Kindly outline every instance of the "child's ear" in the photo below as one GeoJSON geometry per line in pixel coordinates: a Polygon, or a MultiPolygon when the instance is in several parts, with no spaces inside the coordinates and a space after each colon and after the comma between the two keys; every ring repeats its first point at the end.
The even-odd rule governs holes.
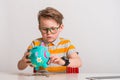
{"type": "Polygon", "coordinates": [[[62,31],[64,27],[64,25],[62,23],[60,26],[60,30],[62,31]]]}

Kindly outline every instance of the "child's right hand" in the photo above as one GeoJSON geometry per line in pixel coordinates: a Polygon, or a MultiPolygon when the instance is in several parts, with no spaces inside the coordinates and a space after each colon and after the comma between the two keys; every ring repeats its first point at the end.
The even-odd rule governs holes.
{"type": "Polygon", "coordinates": [[[22,58],[18,63],[18,68],[19,70],[23,70],[28,66],[34,67],[33,66],[29,58],[27,57],[31,54],[28,52],[26,52],[22,58]]]}
{"type": "Polygon", "coordinates": [[[33,66],[29,58],[28,57],[30,54],[30,52],[26,52],[23,57],[22,59],[26,64],[27,65],[31,66],[32,68],[33,66]]]}

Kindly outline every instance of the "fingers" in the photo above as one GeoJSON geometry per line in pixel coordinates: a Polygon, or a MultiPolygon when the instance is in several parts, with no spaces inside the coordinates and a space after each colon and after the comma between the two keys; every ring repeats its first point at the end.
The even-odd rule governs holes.
{"type": "Polygon", "coordinates": [[[28,56],[31,54],[28,52],[24,55],[25,57],[26,58],[28,59],[28,56]]]}
{"type": "Polygon", "coordinates": [[[57,58],[54,58],[52,62],[56,64],[58,64],[60,61],[60,59],[56,57],[57,58]]]}
{"type": "Polygon", "coordinates": [[[34,67],[31,62],[26,64],[30,66],[30,67],[34,67]]]}
{"type": "Polygon", "coordinates": [[[50,63],[55,63],[55,61],[59,58],[55,56],[51,56],[50,59],[50,63]]]}
{"type": "Polygon", "coordinates": [[[64,62],[62,59],[56,56],[51,56],[49,61],[48,64],[52,63],[62,65],[64,62]]]}
{"type": "Polygon", "coordinates": [[[34,67],[31,62],[30,59],[26,59],[26,64],[30,66],[30,67],[34,67]]]}
{"type": "Polygon", "coordinates": [[[33,66],[29,58],[27,57],[31,54],[28,52],[26,52],[23,57],[22,59],[25,63],[31,67],[33,67],[33,66]]]}

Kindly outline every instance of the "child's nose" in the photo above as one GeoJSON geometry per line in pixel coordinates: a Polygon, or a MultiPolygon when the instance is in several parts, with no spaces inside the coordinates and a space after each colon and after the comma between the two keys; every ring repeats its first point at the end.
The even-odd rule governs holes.
{"type": "Polygon", "coordinates": [[[51,30],[49,28],[47,31],[47,34],[51,34],[51,30]]]}

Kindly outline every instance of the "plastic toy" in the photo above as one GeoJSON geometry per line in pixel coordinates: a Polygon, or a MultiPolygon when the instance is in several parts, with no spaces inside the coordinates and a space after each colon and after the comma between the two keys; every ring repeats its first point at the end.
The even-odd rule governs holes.
{"type": "Polygon", "coordinates": [[[35,70],[39,70],[39,67],[43,67],[44,68],[48,67],[48,63],[50,56],[50,54],[45,46],[41,45],[39,46],[37,46],[31,49],[30,52],[29,58],[31,61],[31,62],[33,65],[35,69],[35,70]]]}

